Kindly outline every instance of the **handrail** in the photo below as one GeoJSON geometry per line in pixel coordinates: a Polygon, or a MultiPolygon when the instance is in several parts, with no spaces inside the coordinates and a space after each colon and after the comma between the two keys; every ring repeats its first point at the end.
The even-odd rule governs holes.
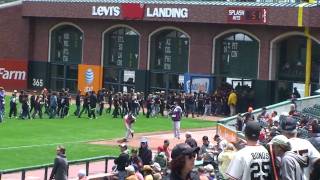
{"type": "MultiPolygon", "coordinates": [[[[50,167],[54,166],[53,165],[53,163],[49,163],[51,164],[45,164],[34,166],[33,166],[18,168],[4,170],[0,170],[0,175],[14,173],[18,172],[29,171],[38,169],[42,169],[50,167]]],[[[102,160],[111,160],[117,158],[114,156],[97,156],[99,157],[88,158],[77,160],[68,161],[68,164],[71,165],[78,164],[82,163],[91,162],[102,160]]],[[[0,177],[1,179],[1,175],[0,177]]]]}

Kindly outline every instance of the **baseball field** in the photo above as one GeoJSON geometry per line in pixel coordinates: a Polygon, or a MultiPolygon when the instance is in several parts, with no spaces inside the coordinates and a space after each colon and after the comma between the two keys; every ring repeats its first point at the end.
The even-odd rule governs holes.
{"type": "MultiPolygon", "coordinates": [[[[123,121],[121,118],[113,119],[110,114],[104,114],[96,119],[89,119],[85,113],[82,118],[78,118],[73,115],[75,106],[71,106],[70,115],[62,119],[58,118],[54,119],[49,119],[46,114],[42,119],[35,119],[25,120],[8,118],[9,107],[7,105],[6,109],[5,121],[0,124],[0,170],[52,163],[55,156],[55,149],[57,145],[63,145],[66,147],[68,160],[73,160],[86,158],[105,155],[119,155],[119,148],[114,146],[97,145],[89,144],[90,141],[107,140],[120,138],[124,136],[125,132],[123,121]]],[[[164,131],[168,131],[172,129],[171,121],[168,117],[147,118],[141,114],[134,126],[135,133],[157,132],[164,131]]],[[[215,126],[215,122],[188,118],[183,118],[181,125],[182,129],[202,128],[215,126]]],[[[6,104],[9,105],[8,100],[6,104]]]]}

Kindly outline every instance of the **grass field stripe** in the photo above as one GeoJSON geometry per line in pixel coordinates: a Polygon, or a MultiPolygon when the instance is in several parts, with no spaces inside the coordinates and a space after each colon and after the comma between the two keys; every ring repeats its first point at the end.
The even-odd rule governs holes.
{"type": "Polygon", "coordinates": [[[301,3],[303,4],[299,4],[298,11],[298,27],[302,27],[303,25],[303,7],[307,4],[309,3],[301,3]]]}
{"type": "Polygon", "coordinates": [[[99,140],[94,140],[78,141],[71,142],[57,143],[46,144],[32,145],[17,146],[9,147],[4,147],[0,148],[0,150],[18,149],[21,148],[30,148],[37,147],[48,146],[59,145],[68,144],[72,144],[87,143],[93,141],[100,141],[109,140],[107,139],[97,139],[99,140]]]}

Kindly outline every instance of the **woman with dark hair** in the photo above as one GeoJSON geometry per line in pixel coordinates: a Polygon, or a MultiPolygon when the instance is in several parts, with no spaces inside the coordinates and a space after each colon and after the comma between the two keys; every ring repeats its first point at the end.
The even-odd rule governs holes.
{"type": "Polygon", "coordinates": [[[173,148],[171,156],[172,160],[170,165],[171,171],[167,179],[172,180],[199,180],[199,176],[197,173],[191,170],[194,168],[195,157],[198,151],[199,151],[199,147],[191,148],[188,144],[182,143],[177,145],[173,148]]]}

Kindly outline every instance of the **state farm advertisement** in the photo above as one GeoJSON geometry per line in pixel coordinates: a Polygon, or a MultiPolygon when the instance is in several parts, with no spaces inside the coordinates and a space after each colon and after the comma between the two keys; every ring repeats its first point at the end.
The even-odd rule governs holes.
{"type": "Polygon", "coordinates": [[[28,67],[28,63],[25,59],[25,61],[9,60],[4,60],[0,59],[0,86],[2,86],[7,90],[11,90],[18,89],[16,90],[22,89],[26,89],[27,87],[27,77],[28,67]]]}

